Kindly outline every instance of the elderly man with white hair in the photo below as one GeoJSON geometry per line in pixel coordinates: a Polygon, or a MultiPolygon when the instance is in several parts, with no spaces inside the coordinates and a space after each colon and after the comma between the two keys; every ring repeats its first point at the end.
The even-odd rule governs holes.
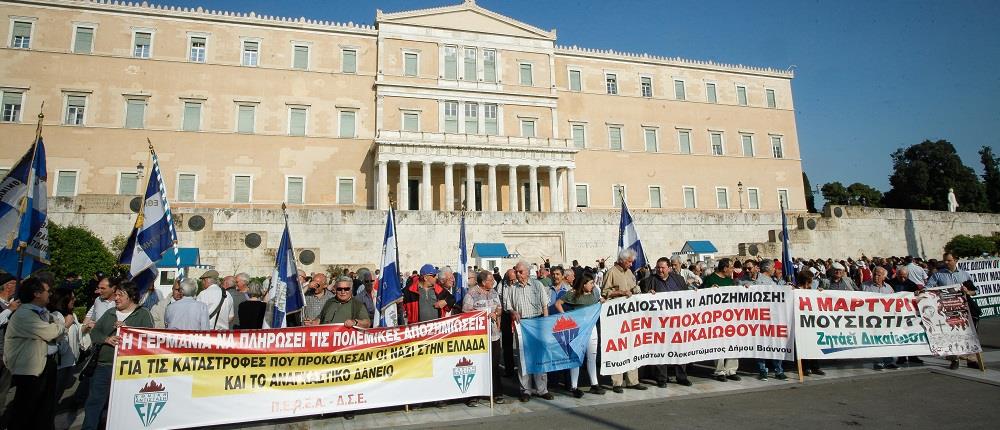
{"type": "Polygon", "coordinates": [[[195,299],[198,288],[197,281],[191,278],[185,278],[180,283],[179,288],[182,295],[181,299],[169,304],[166,309],[164,319],[165,325],[167,329],[191,330],[210,330],[208,305],[195,299]]]}
{"type": "MultiPolygon", "coordinates": [[[[862,291],[880,294],[891,294],[895,293],[894,288],[887,281],[888,273],[886,269],[877,265],[874,271],[872,280],[863,284],[862,291]]],[[[878,372],[885,369],[898,369],[893,357],[876,358],[872,368],[878,372]]]]}
{"type": "Polygon", "coordinates": [[[250,277],[247,273],[238,273],[235,277],[235,288],[226,289],[233,300],[234,317],[233,322],[233,327],[240,327],[240,320],[238,311],[240,304],[249,299],[249,291],[248,293],[250,277]]]}
{"type": "MultiPolygon", "coordinates": [[[[548,308],[549,294],[548,289],[536,279],[529,279],[529,265],[523,260],[517,263],[514,268],[515,278],[503,292],[502,297],[504,311],[508,312],[514,324],[518,324],[521,319],[530,319],[548,315],[548,308]]],[[[532,393],[546,400],[553,400],[553,396],[547,389],[547,373],[533,374],[526,374],[522,371],[519,375],[520,402],[529,402],[532,393]]]]}
{"type": "MultiPolygon", "coordinates": [[[[601,292],[602,297],[607,300],[613,300],[641,293],[640,289],[632,272],[631,267],[636,257],[636,252],[631,249],[623,249],[619,254],[614,266],[609,269],[604,277],[601,292]]],[[[624,380],[628,380],[629,388],[646,391],[647,387],[639,382],[637,368],[624,373],[611,375],[613,385],[612,389],[616,393],[622,393],[624,380]]]]}

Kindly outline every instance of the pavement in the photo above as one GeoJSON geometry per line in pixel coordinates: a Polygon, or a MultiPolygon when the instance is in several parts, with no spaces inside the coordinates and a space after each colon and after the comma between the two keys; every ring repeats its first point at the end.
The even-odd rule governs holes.
{"type": "MultiPolygon", "coordinates": [[[[741,371],[742,381],[718,382],[710,378],[711,368],[697,364],[689,372],[693,385],[688,387],[671,383],[665,389],[652,386],[647,391],[627,390],[623,394],[586,395],[578,400],[550,380],[550,389],[556,397],[551,401],[535,398],[524,404],[509,396],[506,404],[469,408],[461,401],[450,402],[446,407],[395,408],[359,412],[353,421],[337,416],[317,416],[200,428],[213,430],[236,429],[269,430],[339,430],[393,428],[445,428],[475,426],[480,430],[587,428],[626,429],[662,428],[669,422],[688,428],[772,428],[784,425],[809,428],[872,427],[993,429],[1000,420],[1000,369],[1000,318],[983,322],[980,329],[986,372],[965,367],[950,371],[946,360],[925,357],[925,365],[894,370],[873,371],[869,360],[823,361],[824,376],[808,376],[800,384],[793,363],[786,362],[787,381],[757,380],[754,373],[741,371]]],[[[56,429],[79,429],[84,418],[81,411],[63,411],[56,418],[56,429]]],[[[505,378],[505,392],[516,393],[515,382],[505,378]]],[[[753,360],[742,360],[741,370],[753,370],[753,360]]]]}

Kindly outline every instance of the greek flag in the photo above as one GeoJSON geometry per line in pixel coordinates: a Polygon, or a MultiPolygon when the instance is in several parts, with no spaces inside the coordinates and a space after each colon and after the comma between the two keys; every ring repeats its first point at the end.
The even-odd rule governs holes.
{"type": "Polygon", "coordinates": [[[272,275],[273,286],[270,290],[274,308],[272,313],[273,317],[270,323],[270,328],[283,328],[287,326],[287,315],[301,310],[304,306],[304,300],[298,280],[298,273],[287,220],[287,215],[285,215],[285,226],[276,255],[275,269],[272,275]]]}
{"type": "Polygon", "coordinates": [[[788,235],[787,218],[784,209],[783,201],[781,205],[782,229],[782,278],[791,285],[796,285],[796,277],[795,270],[791,255],[788,235]]]}
{"type": "Polygon", "coordinates": [[[630,269],[634,272],[646,265],[646,258],[634,223],[623,196],[621,200],[622,206],[618,244],[619,252],[625,249],[633,249],[636,253],[636,257],[630,269]]]}
{"type": "Polygon", "coordinates": [[[39,137],[29,150],[0,182],[0,248],[0,268],[9,273],[23,277],[33,272],[37,265],[48,265],[48,257],[46,163],[45,151],[42,139],[39,137]],[[19,266],[19,254],[18,250],[21,245],[25,245],[23,263],[19,266]]]}
{"type": "Polygon", "coordinates": [[[375,304],[376,312],[375,318],[379,327],[392,327],[398,324],[397,302],[402,298],[402,289],[400,285],[400,275],[398,265],[398,252],[393,210],[390,208],[388,212],[382,249],[381,270],[375,304]]]}
{"type": "Polygon", "coordinates": [[[461,303],[468,288],[468,257],[466,241],[465,214],[463,213],[461,217],[459,244],[459,252],[458,269],[455,273],[456,279],[453,295],[457,306],[461,303]]]}
{"type": "Polygon", "coordinates": [[[155,152],[151,148],[152,164],[144,196],[144,202],[133,229],[119,258],[119,263],[130,266],[126,277],[137,284],[140,297],[146,297],[141,304],[145,307],[151,308],[160,300],[153,287],[159,275],[155,262],[159,260],[165,252],[174,247],[176,239],[162,178],[155,152]],[[146,295],[148,289],[151,294],[146,295]]]}

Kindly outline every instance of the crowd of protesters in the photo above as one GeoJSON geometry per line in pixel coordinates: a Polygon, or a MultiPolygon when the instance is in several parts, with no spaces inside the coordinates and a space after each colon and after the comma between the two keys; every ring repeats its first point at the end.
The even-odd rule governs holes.
{"type": "MultiPolygon", "coordinates": [[[[49,272],[38,272],[17,285],[15,278],[0,272],[0,350],[4,351],[0,372],[0,406],[5,406],[0,428],[23,429],[50,429],[59,401],[78,378],[80,382],[61,407],[84,410],[84,430],[103,428],[109,396],[118,326],[197,330],[259,329],[270,327],[272,308],[268,302],[267,286],[244,272],[226,277],[211,269],[197,279],[187,278],[174,283],[170,296],[161,298],[154,288],[141,289],[131,282],[98,273],[90,283],[94,296],[81,322],[74,312],[76,279],[71,276],[61,283],[49,272]],[[11,403],[6,402],[9,388],[15,389],[11,403]]],[[[518,400],[528,402],[533,396],[548,400],[555,398],[548,389],[561,383],[573,397],[583,397],[581,370],[586,372],[590,395],[606,394],[597,376],[598,333],[596,328],[590,333],[583,367],[567,371],[525,375],[517,371],[514,324],[523,319],[536,318],[641,294],[662,294],[695,289],[739,285],[785,285],[780,260],[723,258],[706,262],[664,257],[634,273],[631,269],[636,254],[624,249],[610,267],[601,259],[589,267],[574,261],[568,266],[521,261],[504,271],[467,267],[468,279],[459,279],[454,269],[426,264],[401,279],[402,291],[398,324],[412,324],[475,310],[487,311],[491,326],[494,402],[504,403],[503,377],[516,380],[518,400]]],[[[956,257],[946,253],[941,260],[912,258],[796,259],[794,288],[865,291],[877,293],[911,292],[918,295],[925,287],[960,284],[969,297],[977,293],[967,273],[958,269],[956,257]]],[[[302,311],[288,315],[288,326],[334,324],[363,328],[371,328],[376,317],[374,294],[380,274],[363,268],[354,273],[345,269],[340,273],[298,273],[305,305],[302,311]]],[[[671,374],[677,384],[691,386],[687,365],[660,365],[641,370],[661,388],[667,387],[671,374]]],[[[640,370],[611,375],[611,391],[621,394],[625,389],[648,390],[640,381],[640,370]]],[[[739,381],[737,358],[715,361],[712,375],[718,382],[739,381]]],[[[757,379],[787,379],[781,360],[756,360],[757,379]]],[[[879,370],[924,364],[919,357],[889,357],[876,360],[872,369],[879,370]]],[[[803,360],[804,375],[825,375],[817,360],[803,360]]],[[[959,367],[959,357],[950,357],[952,369],[959,367]]],[[[468,399],[467,406],[479,406],[479,399],[468,399]]],[[[969,367],[979,367],[973,358],[968,358],[969,367]]]]}

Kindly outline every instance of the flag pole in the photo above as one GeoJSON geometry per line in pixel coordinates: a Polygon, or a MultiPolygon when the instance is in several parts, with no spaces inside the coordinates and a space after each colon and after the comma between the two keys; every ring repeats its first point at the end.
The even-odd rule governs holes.
{"type": "MultiPolygon", "coordinates": [[[[36,133],[34,142],[31,150],[32,152],[29,170],[34,169],[34,161],[37,154],[37,147],[38,143],[41,138],[44,115],[44,99],[41,103],[36,126],[36,133]]],[[[23,270],[24,257],[28,243],[19,240],[17,251],[18,255],[16,283],[16,288],[20,288],[22,276],[24,275],[23,270]]],[[[19,215],[18,219],[22,219],[27,209],[27,202],[29,197],[33,196],[35,183],[34,177],[29,175],[27,192],[21,200],[19,207],[19,215]]]]}

